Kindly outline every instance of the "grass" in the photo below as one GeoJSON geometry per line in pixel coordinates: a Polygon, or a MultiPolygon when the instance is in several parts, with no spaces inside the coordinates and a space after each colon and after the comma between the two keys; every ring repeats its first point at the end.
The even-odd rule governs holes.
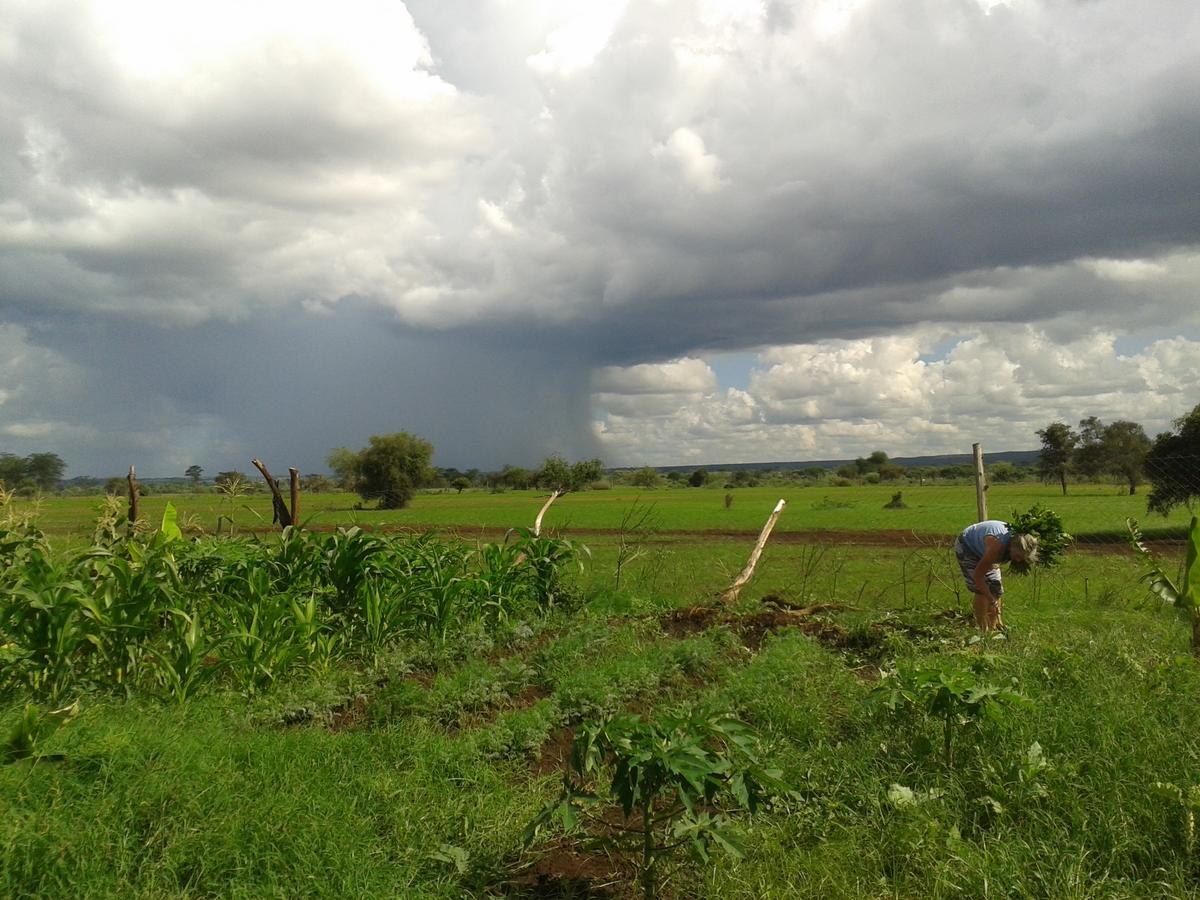
{"type": "MultiPolygon", "coordinates": [[[[496,897],[523,862],[521,827],[555,790],[556,776],[526,764],[557,727],[599,711],[632,707],[644,713],[687,698],[733,709],[762,732],[800,798],[786,809],[761,815],[745,829],[746,860],[688,867],[673,880],[676,896],[742,897],[909,896],[1192,897],[1200,886],[1199,872],[1184,851],[1177,813],[1152,795],[1154,782],[1197,783],[1200,669],[1185,653],[1187,636],[1174,618],[1129,600],[1107,607],[1083,602],[1065,579],[1035,595],[1014,589],[1013,633],[982,657],[965,628],[939,621],[927,610],[870,609],[840,620],[850,629],[899,619],[926,630],[922,639],[879,639],[877,663],[985,660],[989,677],[1015,682],[1035,705],[973,735],[955,772],[911,755],[907,726],[868,715],[863,702],[874,682],[838,649],[786,630],[754,651],[735,643],[723,627],[674,640],[645,613],[615,621],[597,613],[563,617],[537,637],[480,657],[443,660],[428,678],[417,679],[402,659],[388,662],[396,676],[380,687],[377,674],[338,689],[368,691],[376,715],[344,731],[272,718],[270,698],[250,704],[223,694],[181,707],[85,698],[83,714],[46,747],[62,760],[0,767],[0,892],[6,896],[171,897],[207,896],[496,897]],[[1037,740],[1051,767],[1039,777],[1046,795],[1017,797],[1003,772],[1037,740]],[[890,784],[904,785],[930,798],[910,808],[888,802],[890,784]],[[514,704],[530,682],[545,694],[526,707],[514,704]]],[[[873,561],[878,577],[887,578],[887,560],[873,561]]]]}
{"type": "MultiPolygon", "coordinates": [[[[365,668],[343,666],[252,699],[221,691],[179,705],[85,693],[80,716],[47,739],[43,759],[0,766],[0,895],[7,897],[443,897],[562,896],[596,884],[563,863],[560,842],[522,849],[522,829],[562,782],[554,764],[573,723],[628,709],[646,715],[684,701],[733,710],[761,732],[796,796],[742,826],[746,858],[687,865],[667,886],[676,897],[1200,897],[1200,859],[1187,837],[1185,810],[1154,785],[1200,785],[1200,664],[1188,654],[1188,631],[1174,614],[1148,601],[1133,559],[1123,554],[1074,553],[1055,571],[1006,581],[1007,638],[978,644],[961,618],[970,604],[944,540],[896,545],[772,542],[733,613],[743,618],[682,633],[667,628],[663,612],[711,601],[745,562],[753,537],[697,533],[645,540],[614,589],[619,535],[586,535],[591,555],[578,581],[583,607],[432,647],[402,646],[365,668]],[[964,733],[953,770],[915,750],[920,735],[936,739],[936,726],[918,717],[871,713],[865,701],[883,673],[898,665],[971,667],[981,678],[1018,689],[1032,704],[964,733]],[[762,611],[769,594],[796,604],[833,603],[820,638],[784,628],[752,642],[737,623],[762,611]],[[542,890],[526,871],[531,865],[546,878],[542,890]],[[1028,763],[1035,742],[1046,765],[1028,763]]],[[[567,496],[555,508],[557,527],[612,529],[634,497],[661,502],[662,528],[757,530],[779,491],[747,488],[724,510],[722,491],[601,492],[567,496]]],[[[486,528],[525,523],[536,513],[537,494],[421,495],[410,511],[356,514],[333,499],[328,515],[486,528]]],[[[883,510],[888,488],[794,489],[780,526],[841,529],[912,510],[883,510]]],[[[991,501],[1024,508],[1038,500],[1097,530],[1132,501],[1110,492],[1072,493],[1070,507],[1030,488],[997,489],[991,501]]],[[[86,503],[51,500],[41,522],[61,539],[82,532],[86,503]]],[[[929,507],[929,534],[950,534],[971,517],[973,495],[929,507]]],[[[20,715],[25,697],[0,701],[0,738],[20,715]]],[[[216,499],[183,494],[173,499],[186,513],[216,499]]],[[[144,499],[148,517],[163,498],[144,499]]]]}
{"type": "MultiPolygon", "coordinates": [[[[668,532],[758,531],[779,498],[789,502],[775,529],[780,533],[825,531],[852,532],[890,531],[950,537],[975,518],[974,486],[938,484],[925,485],[828,487],[766,487],[735,489],[654,489],[624,488],[568,494],[550,507],[543,527],[561,531],[620,530],[623,517],[634,507],[653,507],[652,521],[657,530],[668,532]],[[884,509],[896,490],[902,490],[907,509],[884,509]],[[727,509],[724,499],[727,493],[735,498],[727,509]]],[[[357,524],[374,527],[454,529],[468,536],[484,529],[530,528],[546,496],[540,491],[472,492],[422,492],[406,510],[354,509],[358,498],[351,494],[306,494],[302,499],[302,520],[311,527],[357,524]]],[[[1124,520],[1131,516],[1141,520],[1148,537],[1156,537],[1165,529],[1182,531],[1191,517],[1187,509],[1177,509],[1167,518],[1146,513],[1145,493],[1130,497],[1114,485],[1071,485],[1066,496],[1054,485],[996,484],[987,491],[990,515],[1000,519],[1041,502],[1061,515],[1068,530],[1082,540],[1124,541],[1124,520]]],[[[141,512],[147,521],[157,523],[168,500],[179,510],[181,522],[191,522],[209,532],[216,531],[218,516],[232,516],[236,529],[270,529],[270,495],[260,493],[232,500],[216,494],[183,493],[142,497],[141,512]]],[[[39,523],[48,534],[76,545],[89,539],[100,497],[48,497],[39,501],[39,523]]]]}

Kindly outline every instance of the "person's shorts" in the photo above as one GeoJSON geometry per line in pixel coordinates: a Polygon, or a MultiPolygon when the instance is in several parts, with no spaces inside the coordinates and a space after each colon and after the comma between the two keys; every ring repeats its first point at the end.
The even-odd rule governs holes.
{"type": "MultiPolygon", "coordinates": [[[[981,593],[974,581],[974,571],[981,558],[964,546],[960,539],[956,539],[955,548],[955,555],[969,590],[973,593],[981,593]]],[[[985,577],[992,595],[997,598],[1003,597],[1003,589],[1000,566],[994,566],[987,572],[985,577]]]]}

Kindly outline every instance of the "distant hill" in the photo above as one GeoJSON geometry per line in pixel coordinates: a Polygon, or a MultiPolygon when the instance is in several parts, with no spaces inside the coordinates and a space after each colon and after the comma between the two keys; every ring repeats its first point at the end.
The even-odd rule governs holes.
{"type": "MultiPolygon", "coordinates": [[[[795,470],[815,467],[833,470],[855,462],[853,458],[834,460],[819,460],[743,463],[721,463],[657,466],[653,468],[662,473],[677,472],[691,472],[701,468],[712,471],[734,471],[743,470],[776,471],[795,470]]],[[[969,453],[890,458],[888,462],[905,467],[939,467],[953,465],[971,465],[974,457],[969,453]]],[[[985,453],[985,464],[992,464],[1003,461],[1018,465],[1033,465],[1041,452],[1037,450],[1018,450],[985,453]]],[[[632,469],[638,467],[622,467],[622,469],[632,469]]]]}

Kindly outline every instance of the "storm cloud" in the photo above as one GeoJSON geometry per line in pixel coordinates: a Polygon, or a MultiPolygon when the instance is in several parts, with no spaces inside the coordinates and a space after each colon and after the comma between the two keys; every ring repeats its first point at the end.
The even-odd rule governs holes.
{"type": "Polygon", "coordinates": [[[883,448],[896,455],[964,449],[979,439],[998,449],[1034,445],[1033,430],[1054,419],[1133,418],[1156,430],[1200,401],[1200,105],[1200,10],[1190,1],[914,0],[523,2],[444,0],[171,4],[0,1],[0,444],[0,450],[58,450],[75,473],[113,474],[132,461],[149,474],[179,474],[187,464],[243,468],[251,454],[314,471],[330,448],[401,428],[429,437],[442,465],[530,464],[551,451],[627,464],[834,457],[883,448]],[[736,352],[750,360],[739,384],[723,383],[707,359],[736,352]]]}

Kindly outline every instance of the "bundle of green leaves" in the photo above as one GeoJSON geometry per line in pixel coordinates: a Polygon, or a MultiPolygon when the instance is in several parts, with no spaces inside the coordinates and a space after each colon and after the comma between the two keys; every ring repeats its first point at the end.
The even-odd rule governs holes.
{"type": "Polygon", "coordinates": [[[1053,566],[1057,564],[1074,539],[1072,535],[1066,532],[1061,518],[1054,511],[1044,507],[1040,504],[1036,504],[1024,513],[1014,511],[1008,522],[1013,533],[1034,535],[1038,540],[1038,564],[1042,566],[1053,566]]]}

